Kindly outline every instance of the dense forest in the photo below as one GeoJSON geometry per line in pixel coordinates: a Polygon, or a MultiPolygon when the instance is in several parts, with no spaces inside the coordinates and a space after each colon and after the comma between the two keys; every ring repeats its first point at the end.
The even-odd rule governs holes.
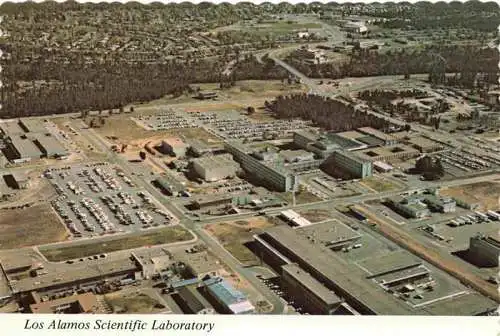
{"type": "MultiPolygon", "coordinates": [[[[265,57],[259,62],[248,52],[240,58],[237,51],[253,46],[273,45],[273,41],[253,41],[251,34],[235,45],[226,45],[223,39],[216,41],[207,31],[244,20],[264,20],[290,13],[324,16],[329,13],[336,15],[362,15],[386,19],[379,24],[396,25],[401,18],[413,25],[432,20],[443,29],[454,24],[480,30],[487,29],[474,22],[482,21],[496,28],[499,11],[498,3],[490,2],[469,1],[463,4],[455,1],[449,4],[422,2],[411,4],[406,2],[361,4],[331,2],[324,4],[317,2],[293,5],[283,2],[278,4],[264,3],[258,5],[248,2],[215,4],[208,2],[193,4],[188,2],[163,4],[156,2],[145,5],[137,2],[119,3],[89,3],[44,1],[40,3],[30,2],[17,3],[5,2],[0,5],[4,26],[10,27],[6,35],[0,39],[0,48],[4,53],[2,60],[2,81],[0,118],[119,108],[127,104],[150,101],[168,94],[179,95],[189,90],[189,84],[207,82],[231,83],[245,79],[282,79],[288,76],[284,70],[265,57]],[[221,74],[229,60],[235,60],[235,53],[237,61],[230,76],[226,77],[221,74]],[[210,52],[213,57],[204,57],[203,52],[210,52]]],[[[307,66],[291,61],[299,70],[312,77],[331,77],[389,75],[393,74],[434,73],[430,78],[433,82],[442,82],[444,71],[458,73],[454,80],[456,85],[469,85],[479,71],[487,73],[490,81],[495,81],[499,58],[496,50],[464,46],[459,48],[441,46],[408,51],[404,50],[382,53],[355,48],[347,62],[307,66]]]]}
{"type": "Polygon", "coordinates": [[[312,121],[319,126],[334,132],[340,132],[354,129],[362,127],[372,127],[378,129],[386,129],[390,126],[390,122],[374,115],[357,110],[354,106],[346,102],[312,94],[295,94],[288,96],[280,96],[273,102],[267,104],[267,108],[273,112],[276,117],[288,119],[291,118],[300,118],[312,121]]]}
{"type": "Polygon", "coordinates": [[[329,63],[309,65],[304,64],[297,60],[290,58],[288,61],[305,74],[314,78],[329,78],[336,79],[346,77],[360,77],[386,75],[404,75],[434,73],[436,81],[444,81],[444,73],[456,73],[460,75],[456,81],[464,86],[471,85],[477,73],[487,73],[489,83],[495,83],[497,79],[498,65],[500,59],[498,53],[495,49],[470,46],[429,46],[421,50],[414,49],[410,51],[405,49],[380,53],[376,50],[354,49],[347,61],[340,63],[329,63]]]}

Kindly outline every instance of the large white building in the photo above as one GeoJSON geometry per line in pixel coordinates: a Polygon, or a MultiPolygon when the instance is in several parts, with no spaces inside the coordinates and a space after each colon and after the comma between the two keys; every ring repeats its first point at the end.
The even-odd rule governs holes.
{"type": "Polygon", "coordinates": [[[234,177],[240,166],[232,159],[231,155],[226,154],[226,155],[209,156],[198,158],[192,160],[192,167],[196,174],[206,181],[209,182],[213,182],[221,180],[227,178],[234,177]]]}

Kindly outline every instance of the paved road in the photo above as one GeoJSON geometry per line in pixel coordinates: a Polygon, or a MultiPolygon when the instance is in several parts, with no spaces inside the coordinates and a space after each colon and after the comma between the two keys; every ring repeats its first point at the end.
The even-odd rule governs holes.
{"type": "MultiPolygon", "coordinates": [[[[244,267],[226,250],[198,224],[189,218],[160,193],[159,191],[148,182],[141,178],[132,174],[134,168],[130,166],[130,162],[118,154],[107,150],[108,161],[119,165],[123,170],[137,185],[142,187],[158,200],[164,206],[180,220],[182,225],[196,234],[198,238],[204,242],[208,247],[214,253],[227,265],[247,281],[274,306],[270,314],[279,314],[283,312],[285,308],[285,303],[256,278],[254,273],[244,267]]],[[[92,129],[88,129],[86,136],[94,143],[98,143],[105,148],[110,148],[110,144],[92,129]]]]}

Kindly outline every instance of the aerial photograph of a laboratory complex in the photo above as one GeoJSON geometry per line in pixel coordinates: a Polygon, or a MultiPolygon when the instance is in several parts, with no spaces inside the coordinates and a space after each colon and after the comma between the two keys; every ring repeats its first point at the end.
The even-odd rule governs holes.
{"type": "Polygon", "coordinates": [[[1,39],[2,86],[0,118],[0,313],[181,314],[380,315],[496,315],[499,303],[500,203],[500,87],[498,83],[500,6],[495,2],[306,3],[219,3],[89,3],[51,2],[3,2],[0,7],[6,29],[1,39]]]}

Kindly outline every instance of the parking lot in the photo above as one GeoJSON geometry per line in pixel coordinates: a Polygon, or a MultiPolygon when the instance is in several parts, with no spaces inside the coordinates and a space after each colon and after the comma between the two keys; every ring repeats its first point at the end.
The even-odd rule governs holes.
{"type": "Polygon", "coordinates": [[[71,167],[48,169],[43,175],[50,180],[60,196],[51,204],[75,237],[91,236],[144,229],[165,225],[176,224],[176,219],[169,212],[161,208],[153,198],[134,184],[120,169],[106,163],[98,163],[71,167]]]}
{"type": "Polygon", "coordinates": [[[301,314],[310,315],[307,313],[303,313],[303,308],[294,301],[286,299],[286,294],[281,287],[281,281],[280,277],[267,277],[257,273],[256,277],[261,281],[274,293],[286,302],[289,307],[289,309],[296,313],[301,314]]]}
{"type": "Polygon", "coordinates": [[[216,113],[191,113],[193,121],[208,128],[221,137],[227,139],[256,139],[261,140],[265,134],[274,134],[278,137],[282,137],[291,135],[293,131],[306,127],[310,123],[302,120],[278,120],[266,122],[256,122],[241,114],[237,111],[224,111],[216,113]]]}
{"type": "Polygon", "coordinates": [[[196,127],[197,125],[180,113],[174,111],[169,109],[161,111],[154,115],[148,116],[140,116],[136,118],[132,118],[133,120],[144,128],[150,130],[164,130],[176,128],[196,127]]]}
{"type": "Polygon", "coordinates": [[[485,171],[497,168],[500,164],[500,160],[492,156],[488,155],[476,154],[469,150],[461,149],[463,150],[457,150],[442,152],[435,155],[442,161],[445,172],[453,176],[461,176],[481,171],[485,171]]]}
{"type": "Polygon", "coordinates": [[[418,231],[428,239],[437,243],[448,251],[453,252],[459,250],[464,250],[468,248],[470,238],[479,232],[486,234],[490,234],[496,232],[498,228],[499,221],[489,217],[481,212],[482,216],[473,211],[468,211],[457,214],[449,219],[432,223],[427,223],[419,227],[418,231]]]}

